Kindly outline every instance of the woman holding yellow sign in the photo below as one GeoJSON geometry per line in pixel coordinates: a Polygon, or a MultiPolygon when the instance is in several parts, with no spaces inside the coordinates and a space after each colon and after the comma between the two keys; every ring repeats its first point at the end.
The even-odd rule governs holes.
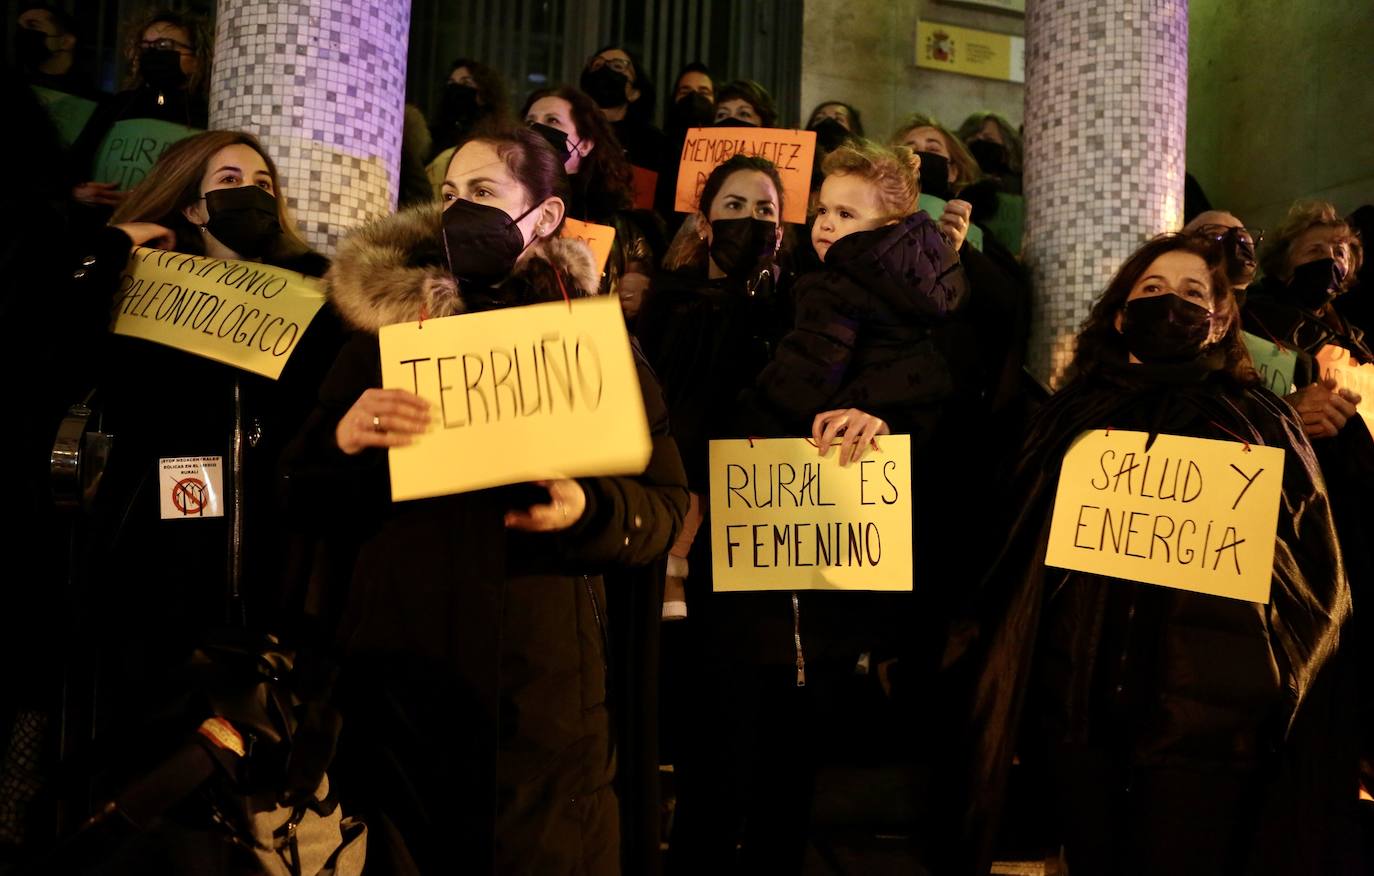
{"type": "MultiPolygon", "coordinates": [[[[169,148],[76,263],[64,302],[68,330],[54,363],[59,374],[54,399],[68,405],[94,388],[95,421],[76,429],[113,437],[103,476],[97,440],[88,437],[81,467],[54,465],[54,492],[86,507],[72,569],[88,600],[81,611],[90,628],[85,639],[104,665],[120,667],[101,683],[95,734],[134,728],[147,698],[167,695],[169,680],[208,629],[249,624],[262,629],[280,594],[288,550],[276,497],[279,452],[300,427],[314,391],[338,346],[326,318],[312,319],[324,300],[303,274],[321,275],[327,263],[296,235],[276,167],[255,138],[238,132],[211,132],[184,139],[169,148]]],[[[80,419],[81,406],[74,406],[68,420],[80,419]]]]}
{"type": "MultiPolygon", "coordinates": [[[[356,333],[334,364],[291,470],[292,497],[358,546],[357,560],[347,572],[339,639],[345,651],[345,736],[341,744],[340,789],[349,781],[364,807],[393,821],[421,872],[440,872],[460,862],[466,872],[619,872],[619,842],[605,688],[607,666],[604,573],[661,559],[678,531],[688,501],[683,477],[651,372],[640,363],[638,377],[655,436],[649,468],[639,477],[572,477],[392,504],[387,448],[402,448],[449,418],[414,392],[382,386],[380,331],[421,320],[421,332],[442,317],[594,296],[599,282],[590,253],[583,244],[559,237],[569,185],[560,159],[538,133],[523,128],[474,137],[457,150],[446,172],[443,210],[416,207],[368,226],[346,241],[329,276],[331,300],[356,333]]],[[[597,436],[561,435],[550,425],[548,442],[597,440],[597,436]]],[[[496,461],[471,460],[478,469],[496,461]]]]}
{"type": "Polygon", "coordinates": [[[981,592],[982,643],[971,724],[973,772],[961,784],[974,798],[961,811],[972,857],[948,872],[987,871],[993,829],[1017,744],[1022,764],[1044,762],[1056,793],[1056,820],[1072,873],[1281,874],[1340,872],[1340,825],[1355,814],[1357,788],[1344,655],[1338,649],[1352,606],[1325,487],[1299,417],[1261,384],[1246,352],[1222,252],[1213,240],[1165,235],[1143,245],[1117,272],[1079,334],[1069,384],[1047,403],[1031,425],[1010,490],[1011,534],[981,592]],[[1017,737],[1023,708],[1034,734],[1017,737]]]}

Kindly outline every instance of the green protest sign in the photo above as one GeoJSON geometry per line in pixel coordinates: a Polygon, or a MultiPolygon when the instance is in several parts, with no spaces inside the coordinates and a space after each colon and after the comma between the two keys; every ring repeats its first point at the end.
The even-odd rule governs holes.
{"type": "Polygon", "coordinates": [[[1243,332],[1243,339],[1258,372],[1266,388],[1278,395],[1285,396],[1293,392],[1294,374],[1298,358],[1293,350],[1281,347],[1273,341],[1259,337],[1248,332],[1243,332]]]}
{"type": "Polygon", "coordinates": [[[57,128],[63,145],[68,147],[75,141],[97,107],[96,102],[63,92],[37,86],[33,86],[33,90],[47,110],[57,128]]]}
{"type": "MultiPolygon", "coordinates": [[[[923,192],[919,197],[918,208],[924,211],[934,220],[938,223],[947,202],[946,200],[923,192]]],[[[983,230],[970,222],[966,238],[967,242],[980,251],[983,249],[983,230]]]]}
{"type": "Polygon", "coordinates": [[[148,118],[124,119],[114,124],[102,142],[97,152],[92,175],[94,181],[116,183],[121,191],[127,191],[142,181],[151,167],[172,144],[202,131],[181,124],[148,118]]]}

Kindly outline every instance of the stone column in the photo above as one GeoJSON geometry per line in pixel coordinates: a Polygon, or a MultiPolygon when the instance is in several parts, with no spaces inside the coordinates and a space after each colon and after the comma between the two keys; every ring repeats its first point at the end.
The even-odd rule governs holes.
{"type": "Polygon", "coordinates": [[[1056,386],[1072,357],[1074,338],[1093,302],[1125,259],[1144,239],[1181,227],[1185,160],[1188,63],[1188,0],[1028,0],[1026,17],[1025,195],[1026,209],[1024,256],[1032,275],[1036,296],[1028,365],[1036,376],[1056,386]]]}
{"type": "Polygon", "coordinates": [[[332,255],[341,238],[353,227],[395,209],[398,194],[410,9],[409,0],[218,0],[209,125],[215,129],[242,130],[257,135],[278,166],[290,208],[306,241],[324,254],[332,255]]]}

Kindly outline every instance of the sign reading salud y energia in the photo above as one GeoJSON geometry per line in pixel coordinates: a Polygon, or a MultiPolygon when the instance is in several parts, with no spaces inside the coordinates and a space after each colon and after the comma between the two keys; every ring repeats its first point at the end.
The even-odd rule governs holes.
{"type": "Polygon", "coordinates": [[[1050,566],[1261,603],[1269,601],[1284,461],[1283,449],[1237,442],[1160,434],[1147,450],[1148,435],[1144,432],[1096,430],[1082,434],[1066,452],[1060,472],[1045,563],[1050,566]]]}

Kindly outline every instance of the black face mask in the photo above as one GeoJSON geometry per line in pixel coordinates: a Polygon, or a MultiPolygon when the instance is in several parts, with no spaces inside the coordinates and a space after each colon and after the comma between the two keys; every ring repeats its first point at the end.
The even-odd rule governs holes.
{"type": "Polygon", "coordinates": [[[732,278],[745,277],[765,258],[773,253],[777,245],[777,223],[751,218],[713,220],[711,224],[712,237],[710,255],[719,268],[732,278]]]}
{"type": "Polygon", "coordinates": [[[1130,300],[1125,307],[1121,332],[1127,349],[1143,362],[1164,364],[1188,362],[1197,358],[1206,346],[1212,329],[1212,314],[1204,307],[1171,293],[1130,300]]]}
{"type": "Polygon", "coordinates": [[[530,123],[529,127],[544,138],[553,148],[562,161],[571,156],[576,147],[570,144],[569,135],[562,130],[540,123],[530,123]]]}
{"type": "Polygon", "coordinates": [[[851,132],[837,120],[828,117],[820,120],[809,126],[808,130],[815,132],[817,136],[817,148],[827,153],[833,151],[841,145],[852,136],[851,132]]]}
{"type": "Polygon", "coordinates": [[[581,89],[586,93],[603,109],[612,109],[624,106],[628,103],[627,90],[630,80],[626,75],[617,71],[609,66],[604,65],[598,69],[585,71],[581,74],[580,83],[581,89]]]}
{"type": "Polygon", "coordinates": [[[446,85],[442,101],[442,116],[448,123],[459,124],[470,121],[477,113],[479,109],[477,89],[467,85],[451,82],[446,85]]]}
{"type": "Polygon", "coordinates": [[[665,131],[682,132],[694,127],[707,127],[713,123],[714,105],[711,99],[700,93],[694,92],[677,99],[667,110],[665,118],[665,131]]]}
{"type": "Polygon", "coordinates": [[[1317,311],[1333,300],[1339,293],[1344,277],[1335,261],[1328,258],[1306,263],[1295,268],[1292,277],[1286,286],[1289,298],[1300,307],[1309,311],[1317,311]]]}
{"type": "Polygon", "coordinates": [[[265,255],[282,234],[276,198],[258,186],[243,186],[234,188],[211,190],[205,197],[209,218],[206,228],[215,238],[241,256],[248,258],[257,258],[265,255]]]}
{"type": "Polygon", "coordinates": [[[988,140],[978,139],[969,143],[968,148],[982,170],[986,173],[996,175],[1002,175],[1008,171],[1008,151],[1003,144],[988,140]]]}
{"type": "MultiPolygon", "coordinates": [[[[1231,228],[1224,236],[1222,243],[1226,261],[1227,279],[1234,286],[1247,286],[1254,279],[1257,263],[1253,241],[1241,236],[1239,228],[1231,228]]],[[[1238,294],[1244,290],[1237,290],[1238,294]]]]}
{"type": "Polygon", "coordinates": [[[144,80],[153,87],[164,90],[172,90],[180,88],[186,84],[187,78],[181,67],[181,57],[178,52],[168,49],[144,49],[139,56],[139,71],[144,80]]]}
{"type": "Polygon", "coordinates": [[[513,220],[503,209],[460,199],[453,202],[444,210],[442,219],[444,242],[450,270],[461,283],[481,287],[491,287],[509,275],[526,247],[518,222],[530,214],[539,204],[513,220]]]}
{"type": "Polygon", "coordinates": [[[40,31],[22,27],[16,31],[14,43],[16,58],[22,68],[35,69],[48,60],[53,54],[47,47],[48,34],[40,31]]]}
{"type": "Polygon", "coordinates": [[[725,117],[714,122],[713,127],[760,127],[757,123],[750,122],[734,117],[725,117]]]}
{"type": "Polygon", "coordinates": [[[947,157],[931,152],[917,152],[921,159],[919,171],[921,192],[947,200],[953,197],[948,176],[949,165],[947,157]]]}

